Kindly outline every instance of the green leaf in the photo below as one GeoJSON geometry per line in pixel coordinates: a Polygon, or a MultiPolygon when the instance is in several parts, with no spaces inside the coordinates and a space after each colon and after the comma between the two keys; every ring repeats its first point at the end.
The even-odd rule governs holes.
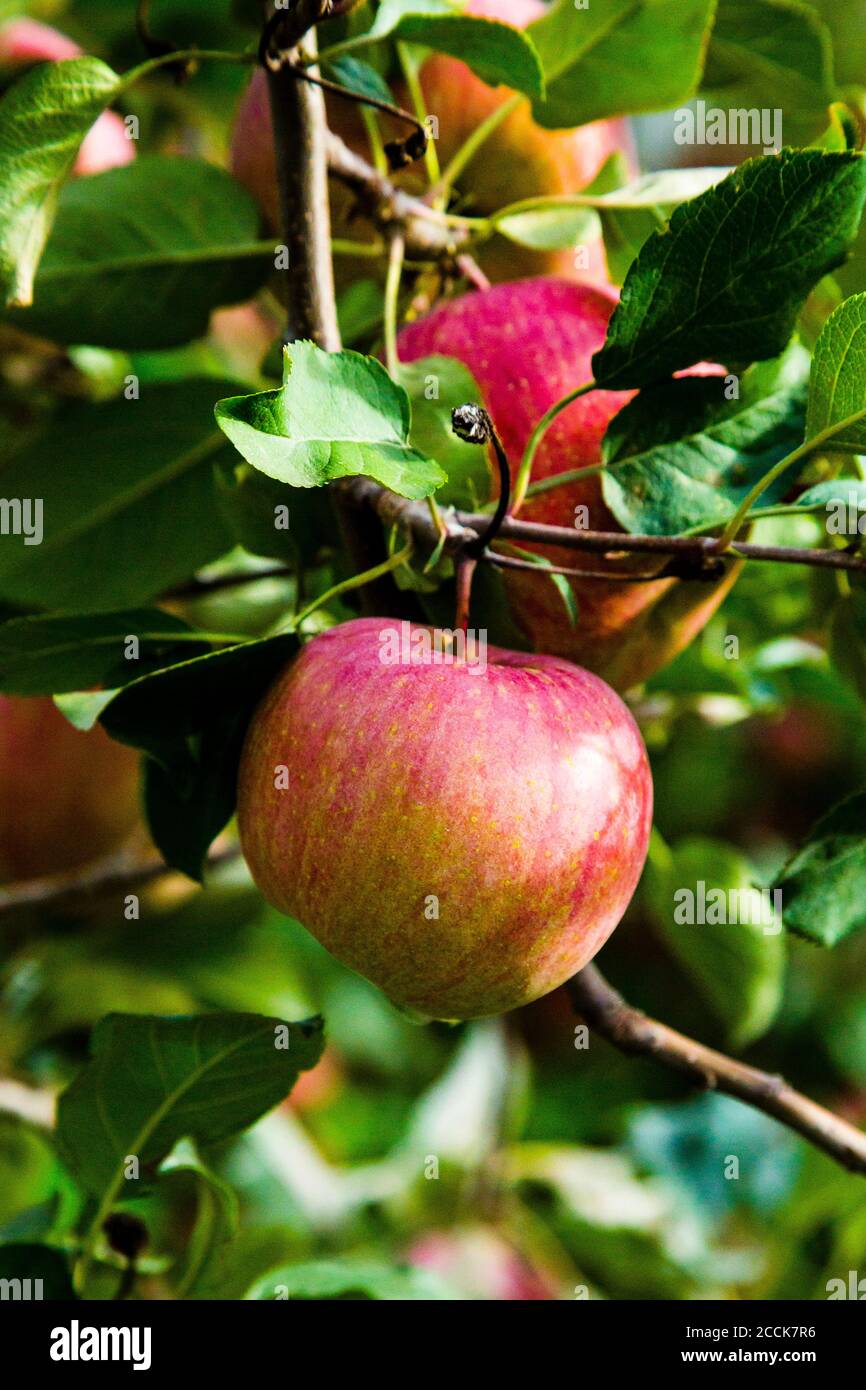
{"type": "Polygon", "coordinates": [[[150,666],[163,666],[178,658],[191,656],[207,644],[181,619],[158,610],[141,609],[98,615],[42,616],[11,620],[0,627],[0,689],[6,693],[29,696],[81,691],[96,685],[115,687],[137,678],[150,666]],[[140,648],[137,660],[125,659],[125,645],[129,636],[136,636],[140,648]]]}
{"type": "Polygon", "coordinates": [[[782,892],[783,918],[786,927],[818,945],[830,947],[866,924],[866,792],[858,792],[832,809],[814,828],[805,844],[785,867],[776,885],[782,892]]]}
{"type": "Polygon", "coordinates": [[[492,86],[504,85],[533,97],[540,97],[543,91],[543,75],[538,56],[532,43],[525,33],[506,23],[461,14],[448,0],[383,0],[371,30],[351,41],[353,49],[388,37],[425,46],[460,58],[486,83],[492,86]]]}
{"type": "Polygon", "coordinates": [[[619,303],[611,319],[605,345],[593,360],[596,382],[605,388],[642,387],[702,360],[747,362],[779,355],[791,337],[800,308],[811,288],[842,260],[857,231],[866,195],[866,161],[861,154],[783,150],[780,155],[749,160],[716,186],[675,210],[666,229],[649,238],[629,271],[619,303]]]}
{"type": "Polygon", "coordinates": [[[158,756],[162,749],[199,734],[213,720],[258,699],[266,686],[278,673],[298,648],[298,637],[293,633],[284,633],[272,637],[239,644],[187,660],[138,678],[117,693],[103,712],[101,721],[112,736],[158,756]]]}
{"type": "Polygon", "coordinates": [[[234,812],[238,768],[244,735],[253,712],[267,687],[298,648],[298,639],[292,632],[241,644],[195,658],[139,678],[115,694],[99,715],[110,735],[151,755],[145,764],[145,803],[151,836],[168,864],[200,882],[206,850],[234,812]]]}
{"type": "Polygon", "coordinates": [[[838,83],[849,84],[856,89],[862,89],[866,83],[866,27],[864,23],[863,0],[805,0],[806,4],[815,9],[830,31],[833,48],[835,73],[838,83]]]}
{"type": "Polygon", "coordinates": [[[78,1182],[92,1195],[101,1199],[101,1211],[108,1212],[123,1188],[128,1157],[138,1159],[140,1179],[129,1177],[129,1195],[137,1195],[179,1139],[190,1138],[204,1146],[240,1133],[288,1095],[300,1072],[314,1066],[322,1053],[323,1035],[320,1018],[294,1024],[250,1014],[223,1013],[187,1018],[110,1014],[93,1029],[90,1062],[62,1094],[58,1103],[57,1142],[61,1155],[78,1182]]]}
{"type": "Polygon", "coordinates": [[[458,359],[442,356],[432,356],[400,365],[398,379],[408,394],[411,405],[412,419],[409,442],[424,457],[436,459],[447,472],[447,481],[437,494],[438,503],[473,511],[487,503],[491,494],[491,470],[486,449],[461,441],[451,428],[451,411],[467,403],[482,404],[480,389],[470,371],[458,359]]]}
{"type": "MultiPolygon", "coordinates": [[[[782,383],[767,396],[749,388],[748,373],[742,379],[740,400],[725,401],[723,378],[682,378],[643,390],[612,422],[602,448],[608,466],[602,476],[603,497],[620,524],[631,533],[665,535],[726,522],[753,485],[802,441],[805,397],[803,388],[782,383]]],[[[791,481],[785,476],[763,495],[769,504],[788,490],[791,481]]]]}
{"type": "Polygon", "coordinates": [[[212,467],[221,453],[230,454],[213,422],[213,402],[226,385],[214,380],[144,388],[140,399],[78,405],[57,416],[0,469],[0,488],[6,497],[41,499],[44,505],[44,539],[38,547],[6,542],[0,552],[0,599],[27,606],[89,612],[140,605],[225,552],[232,545],[216,501],[212,467]]]}
{"type": "Polygon", "coordinates": [[[61,193],[56,219],[36,278],[32,308],[13,312],[11,320],[24,329],[62,343],[83,343],[119,349],[153,349],[177,346],[205,333],[213,309],[249,299],[265,282],[274,267],[274,244],[258,240],[259,214],[253,199],[228,173],[203,161],[151,154],[125,166],[70,182],[61,193]]]}
{"type": "Polygon", "coordinates": [[[827,108],[835,97],[831,35],[818,16],[798,0],[719,0],[700,93],[729,112],[746,109],[782,110],[786,144],[806,144],[826,126],[827,108]]]}
{"type": "Polygon", "coordinates": [[[597,232],[599,216],[607,241],[631,246],[628,265],[649,235],[664,225],[675,207],[721,181],[728,171],[718,168],[688,168],[647,174],[628,184],[610,189],[602,184],[597,190],[594,185],[573,196],[549,196],[524,200],[501,209],[491,220],[498,232],[513,241],[539,250],[568,249],[585,241],[597,232]]]}
{"type": "Polygon", "coordinates": [[[155,845],[167,863],[197,882],[203,882],[204,865],[209,847],[229,821],[235,809],[238,768],[245,734],[252,711],[252,704],[208,723],[196,741],[191,760],[186,756],[168,765],[146,757],[144,764],[144,803],[148,826],[155,845]]]}
{"type": "Polygon", "coordinates": [[[831,315],[820,334],[814,350],[806,425],[806,439],[813,439],[820,434],[828,436],[827,449],[866,454],[866,292],[845,300],[831,315]]]}
{"type": "Polygon", "coordinates": [[[327,76],[349,90],[386,102],[393,103],[394,97],[388,84],[379,72],[370,64],[346,54],[325,65],[327,76]]]}
{"type": "Polygon", "coordinates": [[[121,79],[110,67],[94,57],[85,57],[37,65],[15,82],[0,104],[0,280],[7,304],[28,305],[32,300],[34,276],[54,217],[60,188],[71,170],[80,145],[92,124],[117,95],[121,79]]]}
{"type": "Polygon", "coordinates": [[[282,389],[220,400],[216,408],[217,423],[247,462],[269,476],[297,487],[317,487],[342,476],[369,476],[400,495],[417,500],[431,495],[447,478],[438,465],[415,451],[409,444],[411,413],[407,395],[379,362],[352,351],[328,354],[311,343],[295,342],[285,353],[286,373],[282,389]]]}
{"type": "Polygon", "coordinates": [[[545,96],[533,102],[535,119],[546,128],[570,128],[608,116],[663,110],[685,102],[697,89],[716,0],[593,0],[587,7],[578,9],[572,0],[559,0],[547,13],[529,26],[527,32],[539,52],[546,82],[545,96]]]}
{"type": "Polygon", "coordinates": [[[455,1293],[430,1272],[384,1263],[338,1259],[293,1264],[273,1270],[256,1281],[245,1296],[249,1301],[294,1300],[323,1301],[347,1299],[397,1301],[455,1299],[455,1293]]]}
{"type": "Polygon", "coordinates": [[[186,1243],[184,1267],[175,1287],[175,1298],[195,1297],[197,1289],[224,1245],[237,1234],[239,1223],[239,1202],[234,1190],[211,1170],[198,1153],[195,1145],[187,1140],[181,1140],[159,1167],[159,1177],[162,1183],[181,1183],[191,1180],[195,1188],[197,1200],[194,1225],[186,1243]]]}
{"type": "Polygon", "coordinates": [[[754,887],[747,862],[738,850],[722,842],[696,837],[680,841],[673,850],[657,845],[647,865],[645,887],[653,917],[668,948],[695,985],[736,1046],[744,1046],[762,1035],[770,1026],[781,1004],[786,954],[781,925],[771,900],[754,887]]]}

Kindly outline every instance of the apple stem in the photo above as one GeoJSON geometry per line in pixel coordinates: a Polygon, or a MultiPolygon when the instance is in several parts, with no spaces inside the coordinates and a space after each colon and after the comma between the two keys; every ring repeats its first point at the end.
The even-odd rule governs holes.
{"type": "Polygon", "coordinates": [[[507,455],[489,414],[484,408],[473,403],[469,403],[452,411],[452,428],[457,436],[465,442],[479,445],[492,444],[499,468],[500,482],[499,496],[495,512],[484,530],[462,547],[456,563],[456,586],[457,590],[455,628],[467,634],[473,575],[478,561],[495,538],[507,515],[510,499],[510,469],[507,455]]]}
{"type": "Polygon", "coordinates": [[[461,631],[465,637],[468,631],[472,583],[476,566],[478,562],[477,557],[464,551],[456,560],[456,596],[455,629],[461,631]]]}

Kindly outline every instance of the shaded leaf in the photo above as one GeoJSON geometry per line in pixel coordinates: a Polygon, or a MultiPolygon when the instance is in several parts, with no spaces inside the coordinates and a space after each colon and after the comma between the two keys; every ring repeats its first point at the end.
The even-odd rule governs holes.
{"type": "MultiPolygon", "coordinates": [[[[111,1013],[98,1024],[92,1035],[90,1062],[59,1098],[56,1142],[65,1161],[78,1181],[108,1209],[123,1187],[125,1162],[131,1155],[139,1160],[142,1185],[179,1140],[188,1137],[205,1145],[241,1132],[286,1096],[300,1072],[314,1066],[322,1051],[323,1038],[321,1019],[290,1023],[257,1015],[224,1013],[184,1019],[111,1013]]],[[[132,1177],[130,1193],[140,1190],[132,1177]]]]}
{"type": "Polygon", "coordinates": [[[0,690],[15,695],[43,695],[79,691],[98,685],[116,687],[139,677],[148,666],[160,666],[201,652],[203,641],[182,619],[158,610],[143,609],[95,615],[41,616],[12,620],[0,626],[0,690]],[[125,660],[123,647],[130,634],[138,639],[140,660],[125,660]]]}
{"type": "Polygon", "coordinates": [[[13,603],[83,613],[142,604],[228,550],[232,543],[216,503],[212,465],[227,448],[213,421],[213,402],[226,385],[216,381],[190,381],[144,389],[140,399],[78,405],[60,415],[0,469],[0,487],[6,497],[41,499],[44,505],[44,538],[38,547],[6,542],[0,552],[0,597],[13,603]]]}
{"type": "Polygon", "coordinates": [[[547,128],[574,127],[608,116],[668,109],[688,99],[698,87],[715,0],[594,0],[587,7],[577,8],[572,0],[558,0],[545,15],[531,24],[527,30],[540,55],[546,81],[545,95],[533,102],[534,119],[547,128]]]}
{"type": "Polygon", "coordinates": [[[506,23],[462,14],[447,0],[383,0],[371,29],[353,41],[353,47],[388,37],[422,45],[459,58],[490,86],[504,85],[531,96],[540,96],[543,90],[543,75],[538,56],[532,43],[525,33],[506,23]]]}
{"type": "Polygon", "coordinates": [[[866,792],[859,792],[837,805],[816,825],[806,843],[788,863],[776,883],[782,893],[784,925],[789,929],[821,946],[833,946],[853,931],[866,926],[866,792]]]}
{"type": "Polygon", "coordinates": [[[730,112],[735,109],[782,110],[786,144],[808,143],[826,124],[827,109],[835,94],[832,45],[829,32],[818,16],[797,0],[718,0],[716,18],[711,35],[700,93],[730,112]]]}
{"type": "Polygon", "coordinates": [[[721,183],[675,210],[667,227],[647,240],[628,274],[619,303],[610,321],[606,343],[592,360],[597,384],[609,388],[642,387],[702,360],[738,363],[769,358],[781,353],[792,336],[798,312],[810,289],[842,260],[857,231],[866,195],[866,161],[861,154],[783,150],[780,155],[748,160],[721,183]]]}
{"type": "Polygon", "coordinates": [[[62,342],[141,350],[177,346],[205,333],[213,309],[249,299],[274,271],[274,246],[258,240],[259,214],[252,197],[228,173],[203,161],[154,154],[137,159],[134,163],[68,183],[61,193],[56,219],[36,277],[33,306],[13,313],[12,320],[25,330],[62,342]]]}
{"type": "Polygon", "coordinates": [[[765,1033],[775,1017],[782,999],[786,953],[780,922],[770,901],[754,886],[748,865],[738,849],[722,842],[697,837],[680,841],[671,852],[665,845],[649,858],[644,886],[654,919],[668,949],[688,975],[735,1045],[743,1046],[765,1033]]]}
{"type": "MultiPolygon", "coordinates": [[[[723,378],[683,378],[643,390],[612,422],[603,449],[609,464],[602,476],[603,498],[621,525],[630,532],[661,535],[676,534],[694,527],[724,524],[754,484],[802,441],[806,391],[802,387],[782,385],[766,396],[748,390],[745,377],[740,400],[725,401],[723,378]]],[[[784,495],[791,483],[784,476],[763,495],[766,503],[784,495]]]]}

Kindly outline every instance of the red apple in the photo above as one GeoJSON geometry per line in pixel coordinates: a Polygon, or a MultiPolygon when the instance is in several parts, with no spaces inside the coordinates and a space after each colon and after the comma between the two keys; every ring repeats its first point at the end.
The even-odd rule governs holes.
{"type": "Polygon", "coordinates": [[[74,729],[49,698],[25,699],[0,696],[0,880],[16,880],[72,870],[118,847],[139,819],[138,782],[138,757],[131,749],[113,741],[98,727],[85,734],[74,729]]]}
{"type": "Polygon", "coordinates": [[[636,724],[618,696],[597,677],[558,659],[489,648],[483,660],[430,661],[432,629],[359,618],[316,636],[273,684],[252,720],[240,764],[237,825],[252,876],[268,902],[301,922],[332,954],[379,986],[395,1003],[431,1018],[478,1018],[514,1008],[554,989],[592,959],[622,917],[643,867],[651,819],[652,785],[646,754],[636,724]]]}
{"type": "MultiPolygon", "coordinates": [[[[459,358],[474,374],[515,473],[534,426],[549,407],[592,377],[591,357],[602,345],[615,300],[598,289],[548,277],[495,286],[442,304],[424,318],[403,328],[398,341],[399,356],[408,362],[434,353],[459,358]]],[[[570,579],[580,609],[577,625],[571,627],[559,593],[542,573],[505,572],[505,585],[512,611],[535,649],[566,657],[596,672],[618,689],[628,689],[669,663],[701,630],[735,581],[736,568],[718,584],[668,579],[641,584],[570,579]]],[[[634,393],[595,391],[568,406],[549,429],[535,458],[534,481],[599,463],[601,440],[610,420],[634,393]]],[[[603,502],[598,475],[528,498],[520,513],[524,520],[567,526],[575,525],[575,507],[587,506],[590,529],[621,530],[603,502]]],[[[604,559],[561,548],[529,546],[556,564],[598,571],[605,568],[604,559]]]]}
{"type": "MultiPolygon", "coordinates": [[[[36,21],[23,18],[14,20],[0,28],[0,69],[13,71],[44,61],[59,61],[81,56],[82,51],[74,41],[50,27],[36,21]]],[[[122,118],[114,112],[106,111],[95,122],[81,145],[74,168],[76,175],[92,174],[132,162],[135,157],[135,144],[128,136],[122,118]]]]}
{"type": "MultiPolygon", "coordinates": [[[[529,100],[524,100],[490,137],[458,182],[467,200],[466,211],[489,214],[513,201],[534,196],[575,193],[590,182],[611,153],[620,152],[632,163],[632,148],[626,122],[609,119],[574,129],[546,130],[533,120],[529,100]]],[[[459,59],[435,53],[422,64],[420,79],[427,109],[438,122],[437,148],[443,169],[478,126],[512,95],[507,87],[489,87],[459,59]]],[[[279,203],[266,77],[257,70],[239,108],[232,144],[232,170],[258,201],[272,229],[279,227],[279,203]]],[[[495,237],[479,257],[487,274],[496,280],[525,274],[554,273],[580,280],[606,279],[604,252],[600,238],[587,247],[587,266],[578,265],[573,250],[540,253],[495,237]]],[[[545,12],[541,0],[470,0],[466,12],[524,28],[545,12]]],[[[356,107],[341,98],[328,99],[330,126],[359,153],[370,154],[364,126],[356,107]]],[[[357,239],[364,235],[363,224],[351,220],[354,200],[336,186],[331,191],[335,235],[357,239]]],[[[385,120],[387,138],[406,136],[408,128],[385,120]]],[[[397,180],[408,186],[418,185],[417,169],[397,180]]],[[[397,100],[412,108],[406,92],[397,89],[397,100]]]]}

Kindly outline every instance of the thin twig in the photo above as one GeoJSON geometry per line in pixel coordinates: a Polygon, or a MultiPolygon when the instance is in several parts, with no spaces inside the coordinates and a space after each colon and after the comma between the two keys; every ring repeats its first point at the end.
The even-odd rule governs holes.
{"type": "Polygon", "coordinates": [[[330,173],[354,193],[359,208],[382,234],[398,225],[405,237],[407,257],[417,261],[454,259],[472,243],[477,222],[470,219],[452,218],[400,189],[353,150],[332,131],[327,135],[327,156],[330,173]]]}
{"type": "Polygon", "coordinates": [[[681,1074],[694,1084],[731,1096],[777,1119],[851,1171],[866,1174],[866,1134],[794,1089],[782,1077],[759,1070],[708,1047],[651,1018],[625,1002],[594,965],[588,965],[566,985],[574,1009],[589,1025],[625,1054],[648,1057],[681,1074]]]}
{"type": "MultiPolygon", "coordinates": [[[[130,892],[177,872],[161,859],[153,857],[131,861],[127,855],[120,853],[70,873],[33,879],[13,884],[0,890],[0,921],[8,920],[24,912],[40,909],[58,913],[130,892]]],[[[235,844],[211,851],[206,863],[208,869],[214,869],[238,857],[240,850],[235,844]]]]}
{"type": "MultiPolygon", "coordinates": [[[[323,92],[316,86],[298,81],[290,65],[301,60],[301,46],[288,51],[290,62],[280,68],[265,66],[273,125],[283,233],[288,251],[288,267],[286,275],[288,316],[287,340],[311,339],[326,350],[340,350],[330,244],[330,217],[327,184],[326,128],[323,92]]],[[[325,0],[310,0],[306,7],[311,24],[325,12],[325,0]]],[[[316,38],[314,29],[302,39],[307,58],[315,56],[316,38]]]]}

